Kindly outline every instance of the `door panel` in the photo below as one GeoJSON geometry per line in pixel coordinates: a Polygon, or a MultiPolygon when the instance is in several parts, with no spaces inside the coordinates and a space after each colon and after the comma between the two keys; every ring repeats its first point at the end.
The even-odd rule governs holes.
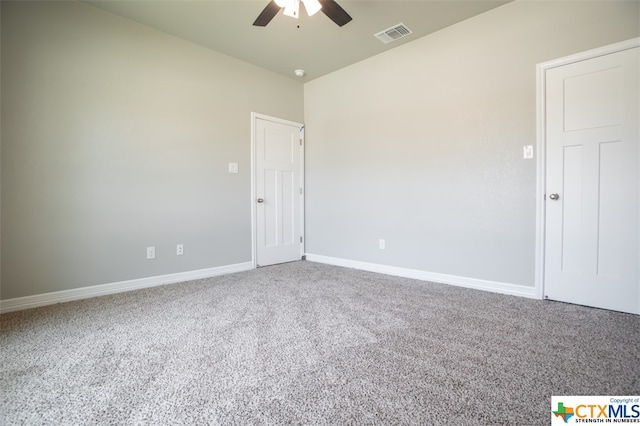
{"type": "Polygon", "coordinates": [[[568,273],[581,273],[584,265],[583,264],[580,250],[584,243],[582,230],[583,226],[582,219],[582,211],[581,207],[583,203],[582,181],[583,151],[583,146],[566,146],[563,151],[563,190],[564,208],[562,213],[561,265],[561,270],[568,273]]]}
{"type": "Polygon", "coordinates": [[[623,81],[621,74],[622,70],[617,67],[566,78],[564,82],[565,112],[564,110],[564,131],[573,131],[622,124],[622,89],[621,85],[623,81]]]}
{"type": "Polygon", "coordinates": [[[621,207],[624,203],[621,190],[624,186],[623,177],[621,172],[623,163],[624,147],[621,141],[600,143],[600,171],[598,217],[598,231],[597,274],[604,277],[613,278],[619,277],[622,273],[619,255],[624,248],[620,243],[625,240],[621,227],[621,207]]]}
{"type": "Polygon", "coordinates": [[[296,199],[295,194],[299,187],[299,184],[295,186],[294,171],[283,170],[281,174],[282,185],[281,186],[281,225],[281,234],[280,238],[283,244],[294,244],[295,232],[295,215],[297,210],[295,206],[296,199]]]}
{"type": "Polygon", "coordinates": [[[256,260],[258,266],[263,266],[297,260],[301,258],[302,244],[301,208],[302,168],[301,125],[284,123],[256,117],[254,122],[255,140],[256,212],[256,260]]]}
{"type": "Polygon", "coordinates": [[[263,214],[258,216],[260,222],[263,217],[264,237],[264,247],[269,248],[278,245],[278,240],[277,236],[279,226],[277,202],[278,196],[278,170],[266,169],[263,171],[264,175],[263,189],[262,193],[264,194],[263,199],[268,200],[263,203],[263,206],[259,206],[259,211],[262,209],[263,214]]]}
{"type": "Polygon", "coordinates": [[[546,216],[544,289],[546,297],[557,300],[640,314],[640,187],[638,171],[640,167],[639,132],[639,48],[635,48],[546,70],[546,190],[545,212],[546,216]],[[558,194],[558,199],[552,200],[549,194],[558,194]]]}

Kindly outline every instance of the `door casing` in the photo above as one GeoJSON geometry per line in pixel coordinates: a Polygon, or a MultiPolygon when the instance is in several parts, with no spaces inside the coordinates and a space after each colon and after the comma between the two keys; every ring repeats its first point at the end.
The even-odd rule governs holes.
{"type": "Polygon", "coordinates": [[[546,179],[546,100],[545,96],[546,82],[546,71],[550,69],[626,50],[635,48],[640,46],[640,37],[628,40],[557,59],[538,64],[536,72],[537,76],[537,92],[536,96],[537,126],[537,175],[536,206],[536,249],[535,272],[535,293],[539,299],[544,299],[545,245],[546,213],[545,209],[546,179]]]}
{"type": "Polygon", "coordinates": [[[304,124],[259,113],[251,112],[251,197],[250,201],[251,205],[251,235],[252,259],[253,267],[257,268],[257,237],[256,174],[257,163],[256,160],[256,120],[260,119],[300,128],[301,147],[300,148],[300,186],[302,189],[300,196],[300,229],[302,240],[300,247],[300,257],[304,257],[306,237],[305,237],[304,216],[305,218],[304,207],[305,188],[304,185],[304,159],[305,137],[304,124]]]}

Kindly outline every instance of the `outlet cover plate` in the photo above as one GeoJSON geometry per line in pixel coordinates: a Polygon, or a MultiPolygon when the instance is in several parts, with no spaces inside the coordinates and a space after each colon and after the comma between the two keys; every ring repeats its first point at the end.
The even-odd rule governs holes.
{"type": "Polygon", "coordinates": [[[532,159],[534,154],[532,145],[527,145],[523,147],[523,158],[526,159],[532,159]]]}

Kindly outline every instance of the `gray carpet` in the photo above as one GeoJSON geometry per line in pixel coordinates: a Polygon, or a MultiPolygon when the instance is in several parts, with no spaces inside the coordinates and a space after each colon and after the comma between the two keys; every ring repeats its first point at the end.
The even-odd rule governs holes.
{"type": "Polygon", "coordinates": [[[31,424],[371,424],[531,425],[550,424],[552,395],[623,395],[640,393],[640,317],[555,302],[538,301],[375,274],[308,262],[297,262],[235,274],[1,315],[0,420],[4,425],[31,424]]]}

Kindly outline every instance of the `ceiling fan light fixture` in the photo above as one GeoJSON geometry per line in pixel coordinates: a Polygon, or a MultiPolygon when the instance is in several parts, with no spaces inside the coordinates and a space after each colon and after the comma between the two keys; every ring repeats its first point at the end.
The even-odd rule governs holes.
{"type": "Polygon", "coordinates": [[[302,0],[302,1],[307,12],[308,16],[312,16],[316,13],[321,10],[322,6],[318,0],[302,0]]]}
{"type": "Polygon", "coordinates": [[[292,17],[297,19],[299,15],[299,0],[290,0],[284,8],[284,15],[292,17]]]}
{"type": "MultiPolygon", "coordinates": [[[[315,14],[320,10],[331,20],[337,25],[341,27],[351,21],[352,17],[334,0],[302,0],[308,15],[311,16],[315,14]]],[[[252,25],[262,27],[267,26],[271,21],[280,11],[284,9],[284,15],[299,19],[300,5],[301,0],[271,0],[258,16],[252,25]]]]}

